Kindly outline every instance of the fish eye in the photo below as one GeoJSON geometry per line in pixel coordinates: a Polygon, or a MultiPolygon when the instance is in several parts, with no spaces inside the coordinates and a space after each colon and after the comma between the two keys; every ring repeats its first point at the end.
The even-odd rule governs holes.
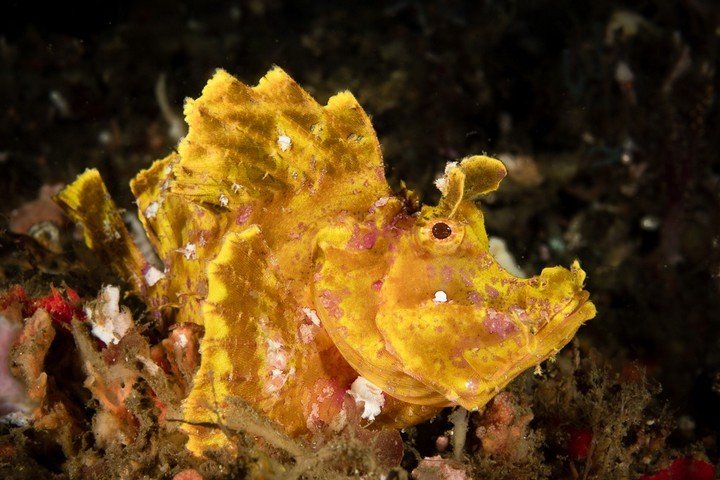
{"type": "Polygon", "coordinates": [[[436,222],[432,227],[431,231],[434,238],[441,240],[448,238],[453,232],[451,227],[447,224],[443,222],[436,222]]]}
{"type": "Polygon", "coordinates": [[[433,218],[435,219],[421,220],[418,224],[414,234],[415,241],[426,251],[431,253],[444,255],[453,253],[463,241],[465,230],[464,225],[452,219],[444,218],[433,218]]]}

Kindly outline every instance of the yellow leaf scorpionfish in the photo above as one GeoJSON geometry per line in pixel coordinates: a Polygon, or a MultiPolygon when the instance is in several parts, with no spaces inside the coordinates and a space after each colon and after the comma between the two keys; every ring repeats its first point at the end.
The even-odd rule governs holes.
{"type": "Polygon", "coordinates": [[[142,223],[162,265],[152,265],[131,241],[96,170],[87,170],[57,198],[69,214],[85,226],[85,242],[130,282],[152,311],[170,321],[202,324],[201,364],[181,411],[193,453],[228,446],[227,437],[211,424],[232,407],[229,399],[237,396],[294,435],[341,425],[344,399],[348,394],[364,400],[363,418],[374,425],[404,427],[425,420],[447,405],[460,405],[468,409],[479,409],[520,373],[558,352],[596,311],[583,287],[585,273],[575,261],[569,269],[553,267],[530,279],[517,278],[503,269],[490,253],[482,213],[474,200],[497,189],[507,170],[500,161],[486,156],[471,156],[449,165],[437,184],[443,194],[437,206],[418,206],[410,193],[394,194],[386,180],[380,146],[368,116],[350,92],[341,92],[321,106],[280,68],[274,68],[252,88],[219,69],[196,100],[187,100],[183,111],[190,129],[175,151],[140,173],[131,183],[142,223]]]}

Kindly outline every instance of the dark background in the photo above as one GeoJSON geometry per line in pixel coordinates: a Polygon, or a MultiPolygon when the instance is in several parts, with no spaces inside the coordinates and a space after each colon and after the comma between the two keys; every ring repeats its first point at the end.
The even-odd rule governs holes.
{"type": "Polygon", "coordinates": [[[274,64],[281,66],[323,103],[336,91],[350,89],[371,116],[382,143],[389,176],[396,186],[401,178],[430,202],[437,198],[432,182],[447,162],[475,153],[510,154],[527,159],[485,203],[489,233],[505,239],[521,266],[531,273],[579,258],[589,275],[588,287],[600,313],[580,333],[580,339],[614,362],[619,372],[634,362],[659,381],[676,417],[689,419],[699,432],[720,427],[720,316],[719,312],[720,176],[717,86],[720,54],[720,6],[709,0],[614,2],[574,1],[448,1],[285,2],[259,0],[247,2],[52,2],[3,2],[0,23],[0,227],[14,208],[35,197],[41,184],[68,181],[89,165],[99,168],[115,199],[125,208],[134,208],[127,184],[137,171],[175,146],[155,92],[160,77],[164,75],[168,103],[179,116],[184,96],[196,97],[215,68],[221,67],[252,85],[274,64]],[[541,182],[526,180],[536,166],[541,182]]]}

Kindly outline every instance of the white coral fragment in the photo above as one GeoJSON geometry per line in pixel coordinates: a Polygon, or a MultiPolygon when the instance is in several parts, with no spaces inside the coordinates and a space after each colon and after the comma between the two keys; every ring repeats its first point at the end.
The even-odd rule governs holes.
{"type": "Polygon", "coordinates": [[[127,309],[119,306],[120,292],[118,287],[109,285],[103,288],[99,294],[98,299],[85,308],[87,319],[91,326],[92,334],[106,344],[117,344],[130,329],[133,325],[132,317],[127,309]]]}
{"type": "Polygon", "coordinates": [[[146,282],[148,286],[152,287],[159,281],[165,277],[165,274],[158,269],[151,265],[148,270],[145,272],[144,277],[146,282]]]}
{"type": "Polygon", "coordinates": [[[363,402],[363,412],[361,417],[371,422],[380,414],[385,402],[385,398],[381,389],[360,375],[353,383],[347,393],[355,400],[356,404],[363,402]]]}

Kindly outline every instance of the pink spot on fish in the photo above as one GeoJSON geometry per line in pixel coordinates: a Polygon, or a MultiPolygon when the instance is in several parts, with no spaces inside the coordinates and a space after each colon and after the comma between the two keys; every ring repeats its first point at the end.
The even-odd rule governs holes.
{"type": "Polygon", "coordinates": [[[515,305],[515,306],[510,307],[511,312],[515,315],[520,322],[524,324],[527,324],[531,322],[531,320],[525,309],[515,305]]]}
{"type": "Polygon", "coordinates": [[[482,304],[483,300],[482,296],[477,292],[477,291],[473,290],[468,292],[467,297],[469,301],[475,305],[479,306],[482,304]]]}
{"type": "Polygon", "coordinates": [[[461,279],[463,283],[466,287],[472,287],[473,285],[473,280],[471,274],[466,269],[462,268],[460,269],[459,270],[459,274],[461,279]]]}
{"type": "Polygon", "coordinates": [[[485,288],[486,293],[489,297],[494,299],[499,297],[499,292],[493,287],[489,285],[486,285],[485,288]]]}
{"type": "Polygon", "coordinates": [[[380,198],[373,203],[369,209],[369,213],[373,213],[377,210],[375,209],[385,206],[388,202],[390,198],[390,197],[385,196],[380,198]]]}
{"type": "Polygon", "coordinates": [[[374,245],[377,239],[377,233],[375,229],[368,231],[361,231],[359,227],[356,226],[353,235],[348,243],[348,248],[363,250],[371,249],[374,245]]]}
{"type": "Polygon", "coordinates": [[[510,317],[510,316],[491,308],[489,308],[485,319],[483,325],[489,333],[496,335],[501,339],[505,339],[517,331],[517,327],[510,317]]]}
{"type": "Polygon", "coordinates": [[[235,220],[237,225],[242,225],[246,223],[249,219],[252,214],[253,210],[251,206],[247,205],[239,208],[236,212],[236,218],[235,220]]]}
{"type": "Polygon", "coordinates": [[[489,268],[493,263],[493,258],[491,255],[487,254],[481,254],[477,260],[477,265],[480,269],[484,270],[489,268]]]}
{"type": "Polygon", "coordinates": [[[443,281],[449,283],[452,281],[453,275],[453,270],[451,267],[447,266],[443,266],[441,270],[441,276],[443,281]]]}
{"type": "Polygon", "coordinates": [[[373,282],[371,286],[372,289],[376,291],[380,291],[382,287],[383,283],[383,281],[382,280],[378,280],[374,282],[373,282]]]}
{"type": "Polygon", "coordinates": [[[319,329],[317,326],[310,324],[311,325],[305,324],[301,324],[299,327],[299,334],[301,341],[305,344],[311,343],[314,339],[316,334],[319,329]]]}
{"type": "Polygon", "coordinates": [[[330,314],[336,318],[340,318],[343,314],[342,310],[339,306],[340,301],[336,294],[328,290],[324,290],[320,296],[320,301],[323,306],[330,314]]]}
{"type": "Polygon", "coordinates": [[[378,179],[385,181],[385,172],[384,167],[378,167],[380,168],[376,168],[375,173],[378,179]]]}
{"type": "Polygon", "coordinates": [[[301,238],[302,234],[307,231],[307,225],[302,222],[299,222],[295,230],[289,233],[289,237],[294,240],[301,238]]]}

